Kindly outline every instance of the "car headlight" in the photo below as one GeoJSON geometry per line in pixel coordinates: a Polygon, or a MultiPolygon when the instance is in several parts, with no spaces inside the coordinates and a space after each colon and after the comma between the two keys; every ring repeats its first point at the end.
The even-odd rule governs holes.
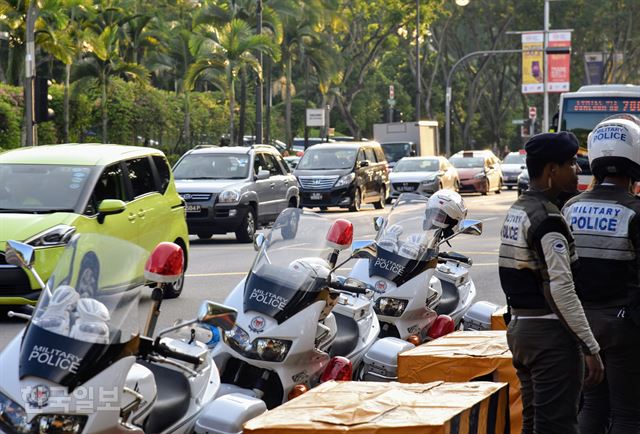
{"type": "Polygon", "coordinates": [[[281,362],[285,359],[292,344],[292,341],[270,338],[258,338],[249,344],[249,334],[237,325],[231,330],[225,332],[224,337],[225,342],[233,349],[240,354],[251,359],[272,362],[281,362]]]}
{"type": "Polygon", "coordinates": [[[29,434],[35,434],[44,432],[54,434],[77,434],[81,433],[89,417],[85,415],[54,415],[42,414],[35,417],[29,422],[27,422],[27,415],[24,409],[6,396],[0,393],[0,432],[4,427],[8,432],[13,432],[29,434]]]}
{"type": "Polygon", "coordinates": [[[75,227],[63,224],[61,224],[53,227],[42,232],[27,240],[26,243],[36,247],[43,247],[60,246],[65,245],[69,242],[76,230],[75,227]]]}
{"type": "Polygon", "coordinates": [[[483,172],[477,174],[473,177],[477,179],[485,178],[486,176],[487,175],[483,172]]]}
{"type": "Polygon", "coordinates": [[[402,315],[408,304],[408,300],[394,298],[384,297],[380,297],[376,302],[374,306],[374,310],[377,314],[381,315],[386,316],[398,317],[402,315]]]}
{"type": "Polygon", "coordinates": [[[422,179],[422,184],[428,184],[432,183],[437,179],[437,175],[432,176],[428,177],[423,180],[422,179]]]}
{"type": "Polygon", "coordinates": [[[218,199],[220,203],[234,203],[238,202],[240,198],[240,194],[239,191],[235,190],[225,190],[219,195],[218,199]]]}
{"type": "Polygon", "coordinates": [[[349,185],[355,179],[355,175],[354,173],[350,173],[346,175],[345,175],[338,179],[336,183],[335,182],[335,187],[339,187],[349,185]]]}

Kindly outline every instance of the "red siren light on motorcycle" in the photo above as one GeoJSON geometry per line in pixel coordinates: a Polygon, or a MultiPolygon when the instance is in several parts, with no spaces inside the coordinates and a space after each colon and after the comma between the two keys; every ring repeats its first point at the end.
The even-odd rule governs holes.
{"type": "Polygon", "coordinates": [[[455,327],[455,323],[451,317],[447,315],[439,315],[435,320],[431,326],[428,331],[428,336],[432,339],[436,339],[446,335],[454,331],[455,327]]]}
{"type": "Polygon", "coordinates": [[[158,244],[151,254],[145,265],[144,275],[147,280],[158,283],[170,283],[174,282],[179,278],[183,271],[184,259],[182,248],[175,243],[167,242],[163,242],[158,244]]]}
{"type": "Polygon", "coordinates": [[[328,232],[326,238],[329,247],[339,250],[343,250],[349,247],[353,240],[353,234],[354,232],[353,225],[350,221],[343,219],[338,219],[333,223],[328,232]]]}
{"type": "Polygon", "coordinates": [[[345,357],[339,356],[335,356],[330,360],[323,373],[320,379],[321,383],[332,380],[339,381],[350,381],[352,378],[352,364],[350,360],[345,357]]]}

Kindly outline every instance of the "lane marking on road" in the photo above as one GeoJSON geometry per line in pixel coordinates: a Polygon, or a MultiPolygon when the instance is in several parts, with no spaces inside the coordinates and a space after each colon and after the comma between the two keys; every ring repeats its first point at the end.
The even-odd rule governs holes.
{"type": "Polygon", "coordinates": [[[473,263],[472,268],[478,266],[496,266],[500,265],[496,262],[494,263],[473,263]]]}
{"type": "MultiPolygon", "coordinates": [[[[245,271],[243,272],[222,272],[206,273],[190,274],[186,274],[185,277],[213,277],[226,276],[247,275],[249,271],[245,271]]],[[[336,270],[343,271],[349,271],[353,269],[351,268],[346,267],[344,268],[339,268],[336,270]]]]}
{"type": "Polygon", "coordinates": [[[488,217],[490,218],[485,218],[481,220],[484,222],[489,221],[496,220],[499,218],[497,217],[488,217]]]}

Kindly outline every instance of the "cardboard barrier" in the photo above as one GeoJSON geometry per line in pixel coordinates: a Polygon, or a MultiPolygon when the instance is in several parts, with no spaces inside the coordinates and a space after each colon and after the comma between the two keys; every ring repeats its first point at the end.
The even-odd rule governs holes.
{"type": "Polygon", "coordinates": [[[505,305],[494,312],[491,318],[491,330],[507,330],[507,326],[504,319],[504,315],[507,311],[507,306],[505,305]]]}
{"type": "Polygon", "coordinates": [[[314,433],[333,434],[349,432],[364,434],[406,434],[410,433],[431,434],[469,434],[474,433],[505,434],[509,431],[508,386],[504,383],[481,382],[463,383],[434,382],[426,384],[411,384],[368,382],[331,382],[323,384],[296,398],[246,423],[244,427],[244,433],[261,434],[305,434],[314,433]]]}
{"type": "Polygon", "coordinates": [[[520,433],[522,421],[522,403],[520,393],[520,386],[507,344],[505,331],[463,331],[455,332],[402,353],[398,356],[398,381],[405,383],[444,381],[456,381],[465,382],[489,376],[491,380],[509,383],[511,426],[511,434],[520,433]]]}

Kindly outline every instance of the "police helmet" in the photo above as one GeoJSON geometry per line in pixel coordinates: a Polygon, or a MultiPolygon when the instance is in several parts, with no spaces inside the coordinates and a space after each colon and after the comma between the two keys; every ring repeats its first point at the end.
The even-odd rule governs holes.
{"type": "Polygon", "coordinates": [[[588,155],[592,173],[599,181],[608,175],[629,176],[635,181],[640,180],[640,118],[627,114],[618,114],[607,118],[599,123],[588,136],[588,155]]]}
{"type": "Polygon", "coordinates": [[[467,211],[461,196],[457,193],[451,190],[442,189],[436,192],[429,198],[427,208],[425,219],[425,229],[432,227],[438,227],[447,230],[448,233],[452,233],[459,225],[462,220],[466,217],[467,211]]]}

